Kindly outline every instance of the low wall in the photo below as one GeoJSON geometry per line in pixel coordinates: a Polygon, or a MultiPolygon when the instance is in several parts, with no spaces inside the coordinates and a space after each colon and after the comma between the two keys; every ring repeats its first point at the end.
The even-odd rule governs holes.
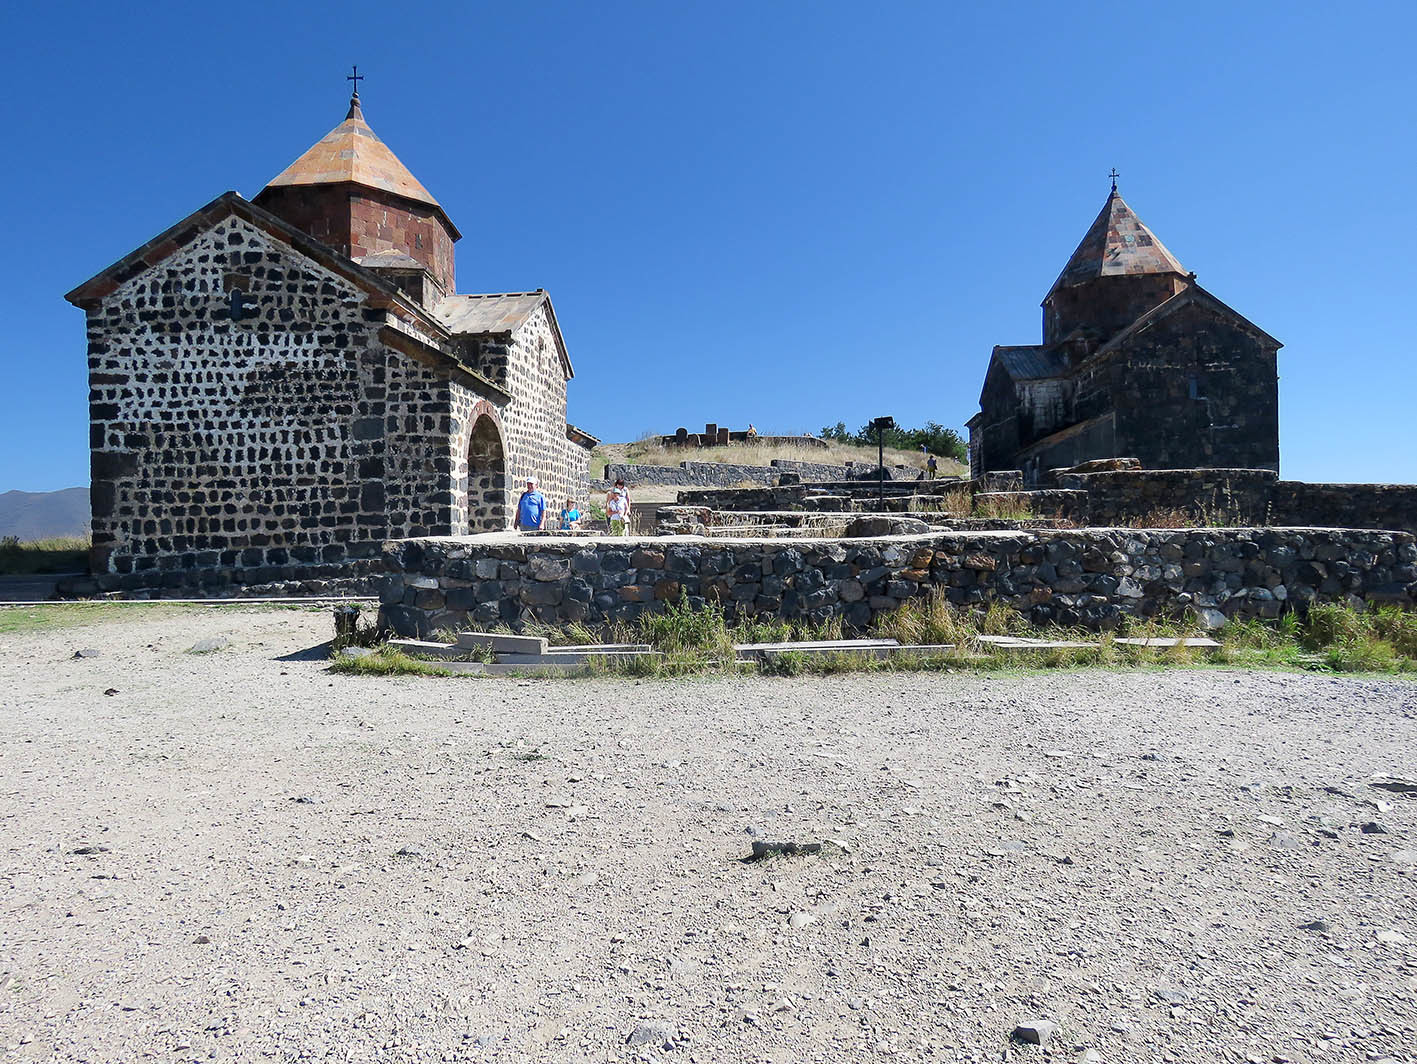
{"type": "MultiPolygon", "coordinates": [[[[1171,470],[1123,470],[1063,475],[1058,478],[1060,488],[1087,491],[1087,520],[1094,526],[1129,524],[1159,512],[1178,511],[1190,516],[1199,524],[1215,523],[1259,525],[1267,524],[1270,493],[1279,477],[1271,470],[1221,469],[1179,469],[1171,470]]],[[[1297,524],[1312,524],[1305,519],[1297,524]]]]}
{"type": "Polygon", "coordinates": [[[1417,532],[1417,485],[1306,483],[1280,480],[1272,470],[1220,469],[1182,469],[1174,470],[1128,470],[1063,474],[1057,478],[1061,488],[1087,491],[1087,523],[1097,527],[1142,521],[1152,514],[1169,511],[1188,516],[1198,524],[1209,523],[1385,529],[1417,532]]]}
{"type": "Polygon", "coordinates": [[[1319,526],[1396,529],[1417,533],[1417,485],[1307,483],[1282,481],[1274,485],[1270,505],[1270,520],[1279,523],[1299,522],[1319,526]]]}
{"type": "Polygon", "coordinates": [[[106,597],[141,600],[163,598],[261,598],[334,595],[366,597],[380,593],[385,583],[385,562],[379,556],[364,558],[349,558],[337,563],[215,567],[177,566],[123,574],[106,573],[77,575],[60,579],[55,590],[58,598],[106,597]]]}
{"type": "Polygon", "coordinates": [[[390,577],[381,597],[381,621],[400,635],[417,635],[471,625],[628,621],[686,595],[691,603],[721,601],[730,615],[778,615],[822,621],[839,614],[852,629],[865,629],[882,613],[938,589],[958,604],[1004,601],[1035,620],[1102,629],[1116,625],[1122,616],[1195,615],[1210,626],[1232,617],[1276,616],[1288,606],[1316,601],[1395,602],[1411,606],[1417,593],[1417,542],[1411,534],[1360,530],[1266,528],[1179,530],[1084,529],[1049,532],[954,532],[877,539],[776,541],[688,537],[599,540],[539,538],[528,543],[505,535],[396,541],[384,546],[390,577]]]}
{"type": "MultiPolygon", "coordinates": [[[[842,481],[848,476],[848,466],[791,460],[773,460],[768,466],[686,461],[672,466],[616,463],[606,464],[605,480],[611,483],[622,477],[628,486],[675,486],[717,488],[738,487],[746,482],[766,486],[777,484],[779,476],[785,472],[795,473],[805,481],[842,481]]],[[[911,467],[888,467],[888,473],[892,478],[914,480],[921,472],[911,467]]]]}

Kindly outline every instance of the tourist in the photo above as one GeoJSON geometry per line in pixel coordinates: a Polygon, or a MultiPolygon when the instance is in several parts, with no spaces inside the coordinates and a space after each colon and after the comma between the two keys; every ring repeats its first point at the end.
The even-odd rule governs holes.
{"type": "Polygon", "coordinates": [[[928,456],[927,463],[928,479],[932,480],[936,479],[937,469],[937,458],[932,454],[928,456]]]}
{"type": "Polygon", "coordinates": [[[534,477],[527,477],[526,482],[526,489],[518,499],[513,527],[522,531],[540,531],[546,508],[546,500],[538,488],[538,480],[534,477]]]}
{"type": "Polygon", "coordinates": [[[573,499],[567,498],[560,514],[560,530],[567,531],[576,529],[582,516],[573,499]]]}
{"type": "Polygon", "coordinates": [[[748,438],[755,438],[758,434],[754,425],[750,423],[747,429],[747,433],[746,434],[748,438]]]}
{"type": "Polygon", "coordinates": [[[628,535],[630,511],[630,502],[624,479],[617,479],[606,497],[606,510],[611,535],[628,535]]]}

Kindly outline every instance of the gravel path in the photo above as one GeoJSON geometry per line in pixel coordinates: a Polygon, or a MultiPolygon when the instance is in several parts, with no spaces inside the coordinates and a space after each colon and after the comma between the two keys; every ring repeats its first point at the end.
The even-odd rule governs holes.
{"type": "Polygon", "coordinates": [[[1348,1061],[1417,1059],[1417,801],[1367,785],[1373,772],[1412,774],[1417,735],[1417,683],[1221,671],[615,681],[374,679],[333,676],[305,651],[328,635],[328,616],[287,610],[139,612],[128,622],[0,638],[0,1059],[45,1061],[220,1060],[717,1061],[1003,1060],[1348,1061]],[[818,855],[742,863],[754,839],[841,840],[818,855]],[[1010,1043],[1015,1024],[1042,1017],[1059,1028],[1045,1049],[1010,1043]],[[186,649],[213,636],[230,645],[202,655],[186,649]]]}

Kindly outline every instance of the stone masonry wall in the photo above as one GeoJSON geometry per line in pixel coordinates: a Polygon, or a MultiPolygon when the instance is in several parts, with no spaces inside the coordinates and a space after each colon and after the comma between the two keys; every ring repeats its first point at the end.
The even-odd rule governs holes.
{"type": "Polygon", "coordinates": [[[536,477],[549,505],[556,510],[568,495],[584,504],[589,494],[589,451],[566,437],[566,377],[551,324],[543,305],[526,320],[507,343],[484,340],[470,356],[479,369],[511,394],[512,400],[501,413],[509,502],[514,502],[523,489],[526,477],[536,477]]]}
{"type": "Polygon", "coordinates": [[[1290,605],[1324,601],[1413,605],[1417,589],[1417,542],[1411,534],[1384,531],[1268,528],[1241,529],[935,533],[879,539],[781,541],[681,539],[428,539],[388,543],[384,555],[391,574],[381,596],[381,621],[402,635],[424,635],[442,629],[501,624],[631,621],[685,595],[690,603],[720,601],[731,616],[776,615],[822,621],[838,615],[857,631],[907,600],[938,591],[959,605],[999,601],[1023,610],[1035,623],[1055,622],[1104,630],[1117,624],[1123,614],[1140,617],[1193,614],[1210,627],[1230,618],[1274,617],[1290,605]]]}
{"type": "MultiPolygon", "coordinates": [[[[1086,521],[1095,527],[1131,523],[1161,511],[1179,511],[1193,515],[1198,524],[1212,523],[1262,525],[1269,522],[1268,508],[1270,493],[1277,480],[1277,473],[1266,469],[1204,469],[1122,470],[1082,474],[1063,474],[1057,479],[1061,489],[1079,489],[1087,491],[1086,521]]],[[[1301,519],[1296,524],[1312,523],[1301,519]]]]}
{"type": "MultiPolygon", "coordinates": [[[[604,478],[612,484],[616,478],[623,478],[630,487],[651,485],[714,488],[735,488],[746,482],[768,486],[777,484],[779,476],[785,472],[797,473],[804,481],[841,481],[847,478],[851,467],[791,460],[774,460],[768,466],[685,461],[673,466],[615,463],[607,464],[604,478]]],[[[897,480],[913,480],[922,472],[912,467],[887,467],[891,477],[897,480]]]]}
{"type": "Polygon", "coordinates": [[[388,354],[374,336],[385,315],[365,308],[361,292],[237,218],[227,218],[161,264],[123,284],[88,315],[94,554],[95,571],[124,574],[215,566],[256,567],[339,562],[347,557],[371,556],[391,531],[385,520],[384,471],[380,466],[388,354]],[[231,319],[232,290],[243,292],[241,316],[231,319]]]}
{"type": "Polygon", "coordinates": [[[1155,470],[1143,469],[1060,475],[1059,487],[1087,491],[1086,522],[1095,527],[1137,522],[1159,511],[1173,511],[1192,516],[1197,524],[1212,523],[1386,529],[1417,532],[1417,485],[1334,484],[1279,481],[1276,473],[1267,469],[1201,469],[1155,470]]]}
{"type": "Polygon", "coordinates": [[[1285,523],[1294,521],[1323,526],[1394,529],[1417,533],[1417,485],[1367,484],[1336,484],[1281,481],[1273,486],[1270,503],[1270,520],[1285,523]]]}

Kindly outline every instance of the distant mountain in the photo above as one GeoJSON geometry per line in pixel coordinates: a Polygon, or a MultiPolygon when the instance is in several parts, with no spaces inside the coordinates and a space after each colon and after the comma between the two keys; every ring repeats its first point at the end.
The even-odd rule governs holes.
{"type": "Polygon", "coordinates": [[[0,493],[0,537],[15,536],[24,541],[54,537],[84,535],[90,530],[90,509],[89,490],[85,487],[74,487],[57,491],[36,493],[13,490],[0,493]]]}

